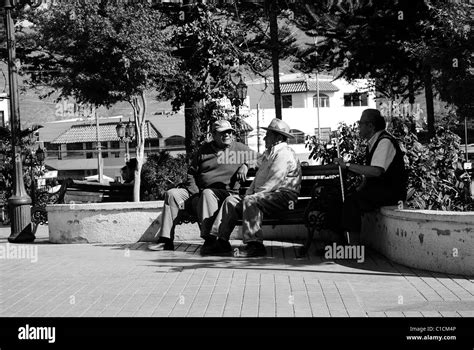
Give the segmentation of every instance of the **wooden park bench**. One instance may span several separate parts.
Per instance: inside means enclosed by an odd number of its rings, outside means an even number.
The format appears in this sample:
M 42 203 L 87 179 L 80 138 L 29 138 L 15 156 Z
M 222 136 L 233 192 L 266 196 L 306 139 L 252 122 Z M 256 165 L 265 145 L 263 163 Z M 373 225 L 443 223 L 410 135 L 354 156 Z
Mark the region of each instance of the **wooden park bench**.
M 65 191 L 62 202 L 63 204 L 76 203 L 100 203 L 133 201 L 133 185 L 125 184 L 111 184 L 107 185 L 91 182 L 79 180 L 72 180 L 68 179 L 66 183 Z
M 79 180 L 68 179 L 64 180 L 60 188 L 57 192 L 51 193 L 44 192 L 39 195 L 34 206 L 33 205 L 31 214 L 33 223 L 37 225 L 48 223 L 47 216 L 46 205 L 53 204 L 72 204 L 116 202 L 122 202 L 133 201 L 133 185 L 113 184 L 107 185 Z
M 302 166 L 302 177 L 301 190 L 296 204 L 292 210 L 289 210 L 285 213 L 277 213 L 273 216 L 264 216 L 263 225 L 269 225 L 274 227 L 278 225 L 296 225 L 301 224 L 305 225 L 307 232 L 306 240 L 303 246 L 300 250 L 299 255 L 305 255 L 308 251 L 312 243 L 315 231 L 319 231 L 327 227 L 330 215 L 327 211 L 328 208 L 333 208 L 342 203 L 340 179 L 338 166 L 334 164 L 327 165 Z M 195 223 L 198 221 L 196 217 L 182 210 L 178 219 L 178 224 L 187 223 Z M 256 172 L 255 170 L 249 170 L 246 181 L 241 185 L 240 194 L 244 194 L 254 177 Z M 240 219 L 236 225 L 243 225 Z

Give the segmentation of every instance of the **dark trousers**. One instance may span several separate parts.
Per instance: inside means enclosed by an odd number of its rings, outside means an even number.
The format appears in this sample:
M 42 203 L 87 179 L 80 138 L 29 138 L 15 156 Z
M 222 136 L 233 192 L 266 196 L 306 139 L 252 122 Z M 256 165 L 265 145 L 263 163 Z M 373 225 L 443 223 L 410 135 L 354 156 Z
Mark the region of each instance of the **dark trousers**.
M 360 232 L 361 228 L 361 215 L 366 212 L 369 212 L 386 205 L 393 205 L 397 204 L 399 199 L 401 198 L 400 193 L 395 193 L 394 191 L 383 186 L 375 185 L 368 185 L 361 190 L 351 194 L 346 198 L 342 208 L 342 218 L 341 222 L 342 230 L 352 232 Z

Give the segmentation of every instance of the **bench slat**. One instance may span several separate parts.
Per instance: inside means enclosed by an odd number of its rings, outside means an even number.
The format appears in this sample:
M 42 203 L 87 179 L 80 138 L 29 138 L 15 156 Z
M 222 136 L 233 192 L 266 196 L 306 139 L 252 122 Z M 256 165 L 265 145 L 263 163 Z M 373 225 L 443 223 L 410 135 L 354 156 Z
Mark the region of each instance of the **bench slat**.
M 78 180 L 67 180 L 67 183 L 63 203 L 69 203 L 73 202 L 78 203 L 87 203 L 110 202 L 120 202 L 133 201 L 133 186 L 125 185 L 106 185 Z

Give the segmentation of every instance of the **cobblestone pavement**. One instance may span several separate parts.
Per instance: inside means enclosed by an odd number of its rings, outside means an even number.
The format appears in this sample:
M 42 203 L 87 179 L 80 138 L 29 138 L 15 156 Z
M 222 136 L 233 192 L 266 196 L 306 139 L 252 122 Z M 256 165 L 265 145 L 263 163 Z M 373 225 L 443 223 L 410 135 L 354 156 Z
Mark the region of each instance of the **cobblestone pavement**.
M 158 252 L 147 250 L 148 243 L 122 244 L 80 244 L 58 245 L 48 243 L 47 227 L 40 227 L 36 241 L 29 245 L 10 244 L 6 241 L 11 229 L 0 226 L 1 277 L 0 296 L 0 317 L 116 317 L 358 317 L 474 317 L 474 278 L 428 272 L 405 267 L 394 263 L 372 251 L 366 251 L 364 262 L 358 263 L 354 260 L 327 260 L 311 251 L 306 258 L 297 259 L 295 253 L 300 244 L 292 242 L 266 242 L 268 256 L 264 258 L 214 257 L 200 257 L 199 252 L 201 241 L 178 242 L 175 252 Z M 20 254 L 19 247 L 30 250 L 30 255 L 18 259 L 14 254 Z M 241 241 L 231 241 L 234 248 L 241 246 Z

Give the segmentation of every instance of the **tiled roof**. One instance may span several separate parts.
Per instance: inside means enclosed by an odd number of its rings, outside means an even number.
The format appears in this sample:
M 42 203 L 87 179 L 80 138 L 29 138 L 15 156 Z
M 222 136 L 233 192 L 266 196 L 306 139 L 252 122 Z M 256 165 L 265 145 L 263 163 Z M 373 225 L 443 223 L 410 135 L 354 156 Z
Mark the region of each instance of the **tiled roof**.
M 95 123 L 88 124 L 74 125 L 67 130 L 50 143 L 55 144 L 63 144 L 83 142 L 97 142 L 97 132 Z M 117 123 L 104 123 L 99 125 L 99 137 L 100 141 L 120 141 L 117 135 L 116 129 Z M 159 131 L 155 128 L 153 124 L 146 120 L 145 129 L 145 139 L 154 139 L 163 138 Z
M 340 90 L 335 85 L 328 81 L 319 81 L 319 90 L 322 91 L 330 92 L 334 92 Z M 308 82 L 308 91 L 317 91 L 317 86 L 316 81 L 311 80 L 309 81 Z
M 317 86 L 316 81 L 310 80 L 306 82 L 302 81 L 296 82 L 280 83 L 280 89 L 282 94 L 288 93 L 292 93 L 312 91 L 317 91 Z M 335 85 L 328 81 L 319 81 L 319 91 L 333 92 L 339 90 Z
M 305 82 L 303 81 L 301 82 L 281 83 L 280 84 L 280 90 L 282 94 L 286 93 L 305 92 L 307 91 L 307 87 Z

